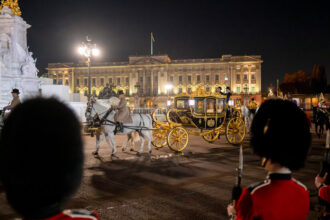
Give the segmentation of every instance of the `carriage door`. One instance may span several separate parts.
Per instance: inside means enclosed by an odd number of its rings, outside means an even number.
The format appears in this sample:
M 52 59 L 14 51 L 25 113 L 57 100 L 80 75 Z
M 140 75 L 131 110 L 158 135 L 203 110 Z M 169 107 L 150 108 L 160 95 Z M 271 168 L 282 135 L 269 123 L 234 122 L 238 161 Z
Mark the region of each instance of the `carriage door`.
M 214 128 L 216 125 L 216 99 L 212 97 L 208 98 L 206 98 L 206 120 L 206 128 Z
M 225 99 L 221 98 L 218 98 L 217 101 L 216 105 L 217 117 L 217 127 L 218 127 L 222 124 L 226 113 L 225 110 Z

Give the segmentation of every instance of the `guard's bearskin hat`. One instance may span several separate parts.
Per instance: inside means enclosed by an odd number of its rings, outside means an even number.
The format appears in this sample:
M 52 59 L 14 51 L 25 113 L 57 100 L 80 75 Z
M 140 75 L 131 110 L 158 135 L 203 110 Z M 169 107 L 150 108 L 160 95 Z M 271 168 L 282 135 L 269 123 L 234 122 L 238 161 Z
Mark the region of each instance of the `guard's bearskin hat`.
M 3 184 L 9 202 L 15 210 L 26 218 L 38 218 L 42 219 L 46 216 L 40 216 L 41 212 L 45 215 L 60 211 L 58 206 L 76 191 L 80 184 L 82 176 L 83 158 L 83 148 L 80 123 L 72 111 L 65 105 L 55 99 L 36 98 L 27 101 L 16 107 L 9 116 L 1 133 L 0 146 L 0 180 Z
M 307 118 L 305 113 L 293 103 L 289 101 L 280 99 L 271 99 L 264 102 L 260 107 L 255 116 L 251 126 L 251 131 L 252 135 L 251 144 L 256 154 L 262 157 L 264 157 L 280 164 L 292 170 L 297 170 L 303 167 L 311 144 L 311 136 Z

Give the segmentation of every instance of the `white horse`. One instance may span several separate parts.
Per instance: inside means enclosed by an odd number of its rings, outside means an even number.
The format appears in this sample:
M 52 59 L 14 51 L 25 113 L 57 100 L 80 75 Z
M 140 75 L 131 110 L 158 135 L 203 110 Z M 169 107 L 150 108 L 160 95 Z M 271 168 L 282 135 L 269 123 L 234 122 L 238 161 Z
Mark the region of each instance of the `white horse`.
M 245 122 L 246 130 L 249 131 L 251 127 L 254 116 L 247 107 L 246 105 L 242 105 L 241 107 L 241 111 L 244 122 Z M 258 107 L 256 110 L 257 113 L 258 109 Z
M 96 150 L 93 154 L 97 155 L 101 144 L 105 138 L 109 146 L 113 148 L 112 155 L 115 155 L 117 151 L 116 144 L 114 137 L 114 132 L 116 128 L 116 124 L 114 120 L 115 111 L 106 107 L 100 103 L 96 100 L 91 99 L 88 108 L 85 115 L 89 118 L 98 119 L 102 119 L 106 114 L 109 109 L 109 113 L 107 117 L 105 122 L 101 125 L 100 130 L 99 136 L 97 136 L 96 145 Z M 140 114 L 131 115 L 133 123 L 129 124 L 124 124 L 123 132 L 117 134 L 124 134 L 128 135 L 128 139 L 126 143 L 126 146 L 132 136 L 131 134 L 137 130 L 141 137 L 141 145 L 139 150 L 137 154 L 142 153 L 144 148 L 145 138 L 149 139 L 148 140 L 148 152 L 151 153 L 151 149 L 152 131 L 151 133 L 152 125 L 152 119 L 150 115 Z M 110 99 L 110 105 L 112 105 Z

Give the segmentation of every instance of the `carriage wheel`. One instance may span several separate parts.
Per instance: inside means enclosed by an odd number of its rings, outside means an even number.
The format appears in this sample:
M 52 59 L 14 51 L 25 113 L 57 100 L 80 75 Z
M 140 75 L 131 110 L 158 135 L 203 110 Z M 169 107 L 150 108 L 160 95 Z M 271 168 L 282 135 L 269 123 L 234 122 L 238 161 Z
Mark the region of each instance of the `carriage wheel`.
M 153 130 L 152 135 L 153 136 L 152 145 L 157 148 L 161 148 L 165 146 L 167 143 L 167 135 L 168 131 L 165 129 L 161 129 L 157 130 Z M 161 128 L 158 126 L 156 126 L 156 128 Z
M 171 129 L 167 137 L 167 142 L 170 149 L 177 152 L 180 152 L 187 146 L 189 138 L 187 131 L 184 128 L 180 127 L 176 127 L 172 129 Z
M 220 134 L 219 132 L 213 131 L 203 136 L 203 139 L 208 142 L 211 143 L 212 143 L 217 140 Z
M 228 123 L 226 129 L 226 136 L 227 140 L 229 143 L 234 145 L 242 143 L 243 140 L 245 136 L 245 126 L 244 121 L 240 118 L 232 118 Z

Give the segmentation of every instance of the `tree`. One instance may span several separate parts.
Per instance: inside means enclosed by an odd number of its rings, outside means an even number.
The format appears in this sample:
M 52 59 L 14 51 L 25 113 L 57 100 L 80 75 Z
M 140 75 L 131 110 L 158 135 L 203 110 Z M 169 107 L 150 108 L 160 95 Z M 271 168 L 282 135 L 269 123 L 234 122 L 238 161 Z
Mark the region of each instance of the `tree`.
M 289 93 L 309 93 L 311 92 L 311 88 L 310 84 L 311 80 L 311 74 L 303 71 L 302 70 L 298 70 L 300 71 L 294 73 L 288 74 L 290 73 L 285 74 L 284 80 L 282 84 L 280 85 L 280 89 L 284 94 Z

